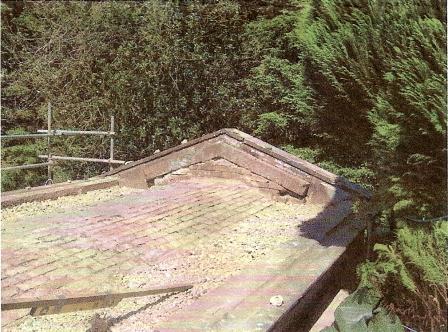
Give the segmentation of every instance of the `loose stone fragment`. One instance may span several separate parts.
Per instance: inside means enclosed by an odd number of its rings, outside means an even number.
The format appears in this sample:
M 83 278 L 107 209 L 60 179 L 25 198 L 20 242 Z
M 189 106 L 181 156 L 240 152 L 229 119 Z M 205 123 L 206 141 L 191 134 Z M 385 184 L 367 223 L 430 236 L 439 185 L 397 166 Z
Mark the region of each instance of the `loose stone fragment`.
M 279 307 L 280 306 L 283 304 L 283 297 L 279 295 L 277 295 L 270 298 L 270 303 L 271 305 Z

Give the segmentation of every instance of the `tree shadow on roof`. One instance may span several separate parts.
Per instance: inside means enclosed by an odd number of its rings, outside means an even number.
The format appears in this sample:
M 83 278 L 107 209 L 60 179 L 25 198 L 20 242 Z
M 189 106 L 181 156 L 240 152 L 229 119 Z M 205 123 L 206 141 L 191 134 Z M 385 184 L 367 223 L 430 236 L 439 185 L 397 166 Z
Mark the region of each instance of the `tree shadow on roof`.
M 336 188 L 336 191 L 329 201 L 324 204 L 322 209 L 315 217 L 305 221 L 298 226 L 300 236 L 309 239 L 317 241 L 322 246 L 328 247 L 332 246 L 339 247 L 345 247 L 365 228 L 365 224 L 362 220 L 355 218 L 352 212 L 353 203 L 357 200 L 361 199 L 357 194 L 349 194 L 340 188 Z M 307 204 L 313 204 L 311 201 Z

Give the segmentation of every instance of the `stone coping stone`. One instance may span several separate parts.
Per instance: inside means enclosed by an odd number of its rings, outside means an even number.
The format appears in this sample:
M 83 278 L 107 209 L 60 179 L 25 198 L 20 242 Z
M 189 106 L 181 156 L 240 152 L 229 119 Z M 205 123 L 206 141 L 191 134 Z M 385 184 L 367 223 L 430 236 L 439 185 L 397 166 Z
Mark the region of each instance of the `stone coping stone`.
M 371 193 L 359 185 L 351 182 L 345 178 L 332 173 L 321 168 L 313 164 L 286 152 L 274 146 L 245 133 L 233 128 L 225 128 L 200 137 L 157 153 L 151 156 L 123 165 L 102 175 L 107 176 L 114 175 L 146 163 L 148 163 L 173 153 L 208 141 L 221 136 L 226 136 L 236 140 L 249 147 L 270 156 L 325 182 L 350 192 L 362 198 L 367 199 L 371 199 Z
M 224 285 L 212 290 L 184 310 L 171 316 L 166 320 L 156 325 L 155 330 L 161 332 L 211 331 L 227 332 L 234 331 L 294 331 L 289 315 L 293 316 L 298 307 L 302 305 L 306 307 L 308 294 L 327 287 L 326 283 L 331 278 L 327 275 L 333 273 L 350 245 L 360 233 L 364 226 L 360 223 L 351 221 L 346 223 L 342 222 L 347 216 L 345 208 L 341 210 L 335 209 L 335 218 L 344 224 L 342 227 L 330 228 L 321 233 L 321 237 L 309 238 L 305 235 L 300 237 L 296 240 L 286 243 L 270 254 L 268 259 L 262 263 L 258 262 L 249 265 L 236 275 L 227 280 Z M 283 304 L 279 306 L 275 306 L 270 303 L 270 299 L 275 296 L 281 296 Z

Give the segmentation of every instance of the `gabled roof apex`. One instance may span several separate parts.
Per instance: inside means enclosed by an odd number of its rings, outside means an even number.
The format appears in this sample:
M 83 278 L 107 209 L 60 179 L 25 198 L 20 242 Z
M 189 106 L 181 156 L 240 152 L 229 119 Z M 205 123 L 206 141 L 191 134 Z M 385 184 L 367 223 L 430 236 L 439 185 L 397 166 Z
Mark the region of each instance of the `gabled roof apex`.
M 345 178 L 334 174 L 263 141 L 234 128 L 225 128 L 160 152 L 148 157 L 127 164 L 103 175 L 105 176 L 117 174 L 124 176 L 129 173 L 134 173 L 130 177 L 143 176 L 147 178 L 155 178 L 168 173 L 195 163 L 218 158 L 227 159 L 249 169 L 254 168 L 256 173 L 262 176 L 270 175 L 287 186 L 296 177 L 311 183 L 314 179 L 338 188 L 360 197 L 368 199 L 372 196 L 370 192 L 358 185 L 351 182 Z M 284 172 L 283 176 L 277 172 Z M 306 192 L 299 189 L 299 193 Z M 238 158 L 237 154 L 241 154 Z

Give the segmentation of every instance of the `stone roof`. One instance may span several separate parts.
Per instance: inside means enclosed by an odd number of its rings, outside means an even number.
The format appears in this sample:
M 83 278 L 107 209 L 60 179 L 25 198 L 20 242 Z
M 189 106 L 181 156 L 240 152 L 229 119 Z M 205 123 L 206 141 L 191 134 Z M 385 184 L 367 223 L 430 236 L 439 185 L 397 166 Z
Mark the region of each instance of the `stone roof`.
M 124 177 L 128 174 L 136 174 L 137 170 L 142 171 L 147 180 L 195 163 L 217 158 L 222 158 L 230 161 L 255 173 L 277 182 L 288 190 L 304 196 L 310 183 L 318 180 L 364 198 L 370 198 L 370 192 L 340 176 L 334 174 L 265 142 L 235 129 L 223 129 L 174 147 L 120 167 L 103 175 L 108 176 L 118 174 Z M 145 187 L 146 183 L 136 184 L 140 177 L 132 179 L 129 175 L 129 182 Z
M 368 192 L 352 183 L 241 132 L 231 129 L 225 129 L 118 168 L 100 178 L 55 186 L 53 192 L 47 187 L 7 194 L 10 204 L 34 201 L 7 209 L 5 214 L 18 217 L 2 220 L 2 299 L 44 298 L 48 296 L 67 296 L 109 291 L 143 289 L 151 286 L 184 283 L 192 283 L 195 287 L 183 293 L 123 300 L 116 307 L 32 318 L 27 310 L 2 311 L 2 326 L 14 330 L 86 330 L 94 313 L 103 313 L 110 317 L 115 331 L 149 330 L 168 331 L 221 331 L 298 330 L 297 321 L 291 318 L 311 310 L 309 297 L 325 287 L 350 246 L 365 225 L 350 216 L 353 200 L 369 197 Z M 36 202 L 61 195 L 70 195 L 94 189 L 100 190 L 88 192 L 81 204 L 82 195 L 58 199 L 51 209 L 48 201 Z M 281 306 L 271 305 L 270 298 L 279 295 L 284 300 Z M 106 194 L 113 189 L 117 194 Z M 95 196 L 108 198 L 95 200 Z

